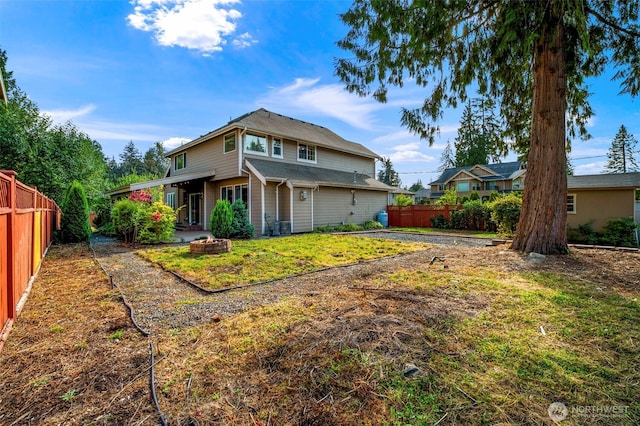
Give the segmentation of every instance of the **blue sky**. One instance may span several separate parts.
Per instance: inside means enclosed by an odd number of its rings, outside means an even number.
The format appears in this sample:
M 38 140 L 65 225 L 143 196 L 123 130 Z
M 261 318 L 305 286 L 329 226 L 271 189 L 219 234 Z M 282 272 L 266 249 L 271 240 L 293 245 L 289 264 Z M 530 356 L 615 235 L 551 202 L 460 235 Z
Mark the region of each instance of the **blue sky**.
M 337 15 L 349 9 L 350 1 L 310 0 L 263 1 L 209 0 L 0 0 L 0 46 L 8 55 L 7 68 L 13 72 L 18 84 L 56 122 L 72 120 L 81 130 L 100 143 L 105 155 L 117 157 L 130 140 L 144 153 L 157 140 L 171 148 L 226 124 L 230 119 L 262 107 L 278 113 L 325 126 L 349 140 L 361 143 L 380 155 L 390 158 L 404 185 L 408 186 L 419 179 L 425 184 L 435 179 L 441 153 L 447 141 L 455 139 L 460 116 L 459 111 L 448 111 L 440 123 L 441 133 L 438 141 L 431 147 L 399 126 L 400 106 L 414 107 L 423 100 L 424 92 L 416 87 L 393 90 L 387 104 L 349 94 L 334 74 L 334 58 L 347 56 L 335 44 L 347 32 Z M 588 127 L 594 138 L 587 142 L 574 141 L 571 156 L 577 174 L 600 173 L 606 161 L 606 153 L 621 124 L 640 140 L 640 100 L 618 95 L 619 87 L 608 79 L 611 74 L 591 82 L 591 102 L 596 114 Z

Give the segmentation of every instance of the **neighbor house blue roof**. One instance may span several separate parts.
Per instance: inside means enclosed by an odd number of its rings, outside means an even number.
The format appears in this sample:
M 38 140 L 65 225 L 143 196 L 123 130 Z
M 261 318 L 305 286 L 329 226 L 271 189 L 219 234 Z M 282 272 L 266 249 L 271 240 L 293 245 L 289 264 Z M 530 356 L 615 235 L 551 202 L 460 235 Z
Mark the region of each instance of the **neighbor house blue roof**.
M 507 179 L 522 168 L 522 162 L 518 161 L 513 162 L 500 163 L 484 165 L 476 165 L 460 167 L 450 168 L 444 170 L 438 179 L 430 183 L 431 185 L 438 184 L 444 184 L 461 171 L 469 171 L 478 166 L 482 167 L 494 173 L 494 175 L 482 176 L 473 175 L 478 179 L 484 181 Z

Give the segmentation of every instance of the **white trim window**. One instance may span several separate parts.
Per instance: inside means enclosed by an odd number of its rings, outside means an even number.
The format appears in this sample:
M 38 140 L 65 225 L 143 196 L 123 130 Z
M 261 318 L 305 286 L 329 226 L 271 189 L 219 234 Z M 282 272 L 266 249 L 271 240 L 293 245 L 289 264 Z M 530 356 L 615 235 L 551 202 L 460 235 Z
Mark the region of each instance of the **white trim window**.
M 272 157 L 277 158 L 283 158 L 283 148 L 282 139 L 278 138 L 273 138 L 272 141 Z
M 167 193 L 165 199 L 165 204 L 175 210 L 176 209 L 175 200 L 175 196 L 176 194 L 172 192 L 173 193 Z
M 224 136 L 224 153 L 227 153 L 235 151 L 237 147 L 236 140 L 236 133 L 234 132 L 228 134 Z
M 265 156 L 268 155 L 267 150 L 267 140 L 265 136 L 261 136 L 247 133 L 245 136 L 244 151 L 246 153 L 256 154 Z
M 177 154 L 174 158 L 174 170 L 180 170 L 186 168 L 186 152 L 182 152 L 184 153 Z
M 457 191 L 460 192 L 468 192 L 469 190 L 469 181 L 462 181 L 460 182 L 456 182 Z
M 298 146 L 298 161 L 308 162 L 313 163 L 317 163 L 316 152 L 316 146 L 299 143 Z
M 576 214 L 577 212 L 576 206 L 577 198 L 576 194 L 567 194 L 567 214 Z
M 245 204 L 248 204 L 248 184 L 242 184 L 240 185 L 235 185 L 223 186 L 220 188 L 221 190 L 220 198 L 228 201 L 233 204 L 236 200 L 241 199 Z

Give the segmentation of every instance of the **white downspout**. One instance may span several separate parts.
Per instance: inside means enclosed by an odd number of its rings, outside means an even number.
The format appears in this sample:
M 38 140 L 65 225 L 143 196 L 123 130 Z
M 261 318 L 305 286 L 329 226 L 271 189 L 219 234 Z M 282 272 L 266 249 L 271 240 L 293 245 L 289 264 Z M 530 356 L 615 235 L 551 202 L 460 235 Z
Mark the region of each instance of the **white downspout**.
M 279 186 L 283 185 L 286 181 L 286 179 L 282 179 L 282 180 L 277 186 L 276 184 L 275 193 L 275 198 L 276 196 L 275 203 L 275 211 L 276 209 L 274 221 L 279 221 Z
M 265 185 L 261 184 L 260 186 L 261 192 L 261 223 L 262 235 L 265 235 L 266 231 L 265 214 Z
M 293 184 L 289 181 L 287 181 L 287 186 L 290 190 L 290 215 L 291 231 L 293 234 L 294 224 L 294 188 Z

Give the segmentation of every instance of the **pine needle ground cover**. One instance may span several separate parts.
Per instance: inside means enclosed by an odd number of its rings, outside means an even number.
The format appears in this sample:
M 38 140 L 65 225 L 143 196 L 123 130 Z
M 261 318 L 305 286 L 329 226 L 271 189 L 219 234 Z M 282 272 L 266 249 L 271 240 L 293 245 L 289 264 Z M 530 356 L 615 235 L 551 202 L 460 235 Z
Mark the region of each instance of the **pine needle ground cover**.
M 231 252 L 214 255 L 194 255 L 189 252 L 189 247 L 182 246 L 158 250 L 143 250 L 139 252 L 142 257 L 159 264 L 166 269 L 178 272 L 186 278 L 206 288 L 213 289 L 255 282 L 279 279 L 328 267 L 338 266 L 425 249 L 427 245 L 419 243 L 406 243 L 383 239 L 372 242 L 366 239 L 353 236 L 309 234 L 302 236 L 295 236 L 283 238 L 247 240 L 233 240 Z

